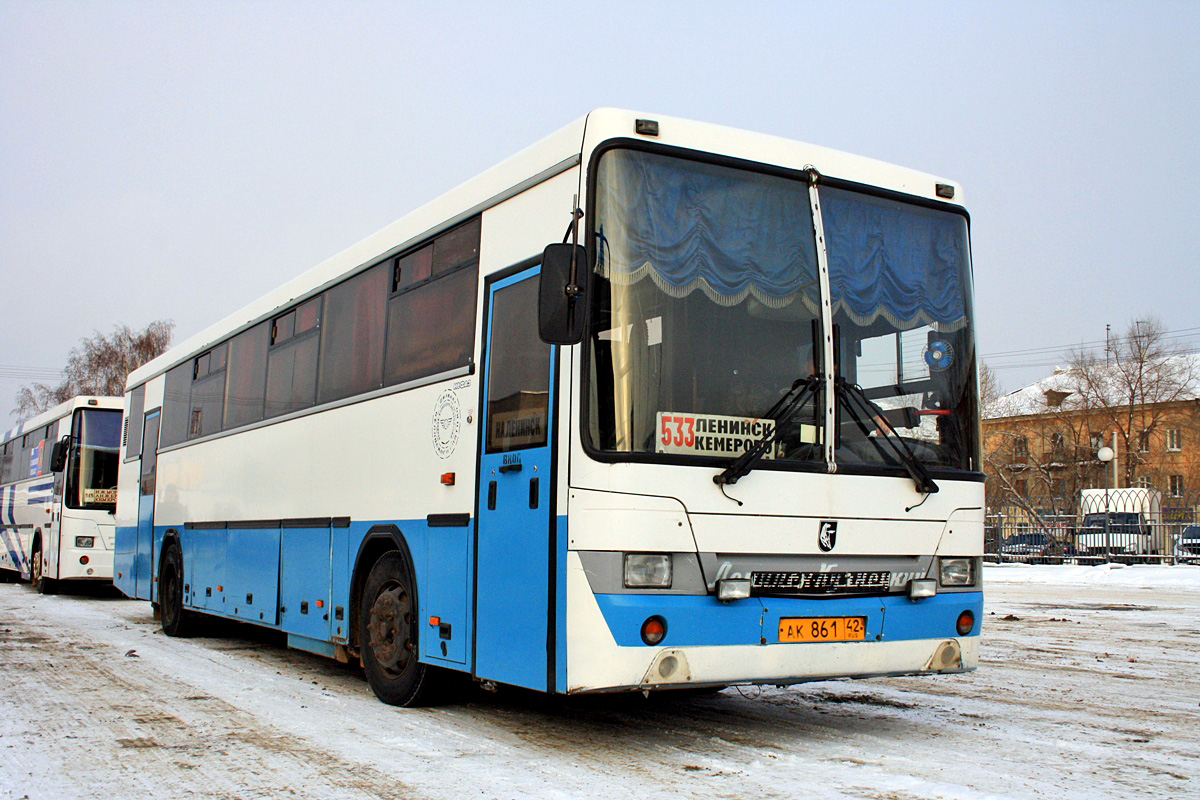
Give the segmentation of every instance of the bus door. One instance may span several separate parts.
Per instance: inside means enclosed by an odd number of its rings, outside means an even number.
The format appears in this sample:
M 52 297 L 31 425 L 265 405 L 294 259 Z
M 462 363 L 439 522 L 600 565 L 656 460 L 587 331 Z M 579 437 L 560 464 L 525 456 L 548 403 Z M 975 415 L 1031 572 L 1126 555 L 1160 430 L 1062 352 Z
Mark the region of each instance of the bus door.
M 483 368 L 484 374 L 476 563 L 475 675 L 480 678 L 540 690 L 553 690 L 551 633 L 554 607 L 551 589 L 554 573 L 551 455 L 552 411 L 554 407 L 552 373 L 558 350 L 540 341 L 537 322 L 539 270 L 537 266 L 490 284 L 487 293 L 487 334 Z
M 160 412 L 156 410 L 145 414 L 139 487 L 137 540 L 134 571 L 136 598 L 153 600 L 152 592 L 155 562 L 153 556 L 154 528 L 154 509 L 157 450 L 159 435 Z

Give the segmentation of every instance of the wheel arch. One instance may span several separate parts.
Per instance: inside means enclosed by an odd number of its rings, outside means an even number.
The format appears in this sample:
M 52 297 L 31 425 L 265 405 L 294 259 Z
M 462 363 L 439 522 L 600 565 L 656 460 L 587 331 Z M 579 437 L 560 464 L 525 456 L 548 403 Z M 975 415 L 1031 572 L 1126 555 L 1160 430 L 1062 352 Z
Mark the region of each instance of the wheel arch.
M 408 542 L 401 530 L 393 524 L 382 524 L 371 527 L 360 544 L 351 575 L 351 583 L 349 603 L 349 625 L 348 636 L 351 651 L 358 654 L 361 648 L 359 629 L 360 625 L 360 610 L 362 591 L 372 567 L 384 555 L 390 552 L 398 552 L 404 560 L 409 573 L 413 578 L 412 592 L 415 606 L 419 608 L 419 599 L 415 566 Z
M 44 580 L 44 555 L 42 552 L 43 543 L 42 536 L 42 529 L 39 527 L 35 527 L 30 542 L 30 548 L 28 556 L 28 562 L 29 582 L 33 586 L 34 574 L 34 564 L 35 560 L 41 562 L 38 566 Z
M 163 557 L 171 546 L 179 549 L 182 573 L 181 578 L 186 581 L 187 571 L 187 566 L 184 562 L 183 556 L 184 552 L 179 532 L 176 528 L 167 528 L 164 533 L 162 541 L 154 555 L 155 562 L 152 572 L 151 601 L 157 604 L 159 595 L 158 590 L 162 573 Z

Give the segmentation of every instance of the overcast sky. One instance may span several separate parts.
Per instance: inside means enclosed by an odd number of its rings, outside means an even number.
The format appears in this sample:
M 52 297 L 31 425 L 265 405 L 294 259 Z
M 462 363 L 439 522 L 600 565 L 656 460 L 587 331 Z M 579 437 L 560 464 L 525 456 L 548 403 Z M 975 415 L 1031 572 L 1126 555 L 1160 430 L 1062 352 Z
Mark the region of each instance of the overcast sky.
M 62 367 L 72 346 L 95 330 L 172 318 L 179 341 L 593 108 L 611 105 L 757 130 L 866 155 L 960 181 L 972 219 L 979 349 L 1009 391 L 1045 375 L 1072 345 L 1103 340 L 1106 322 L 1121 330 L 1133 319 L 1156 314 L 1184 345 L 1200 346 L 1200 3 L 799 3 L 401 3 L 337 2 L 71 3 L 3 1 L 0 13 L 0 429 L 19 386 Z

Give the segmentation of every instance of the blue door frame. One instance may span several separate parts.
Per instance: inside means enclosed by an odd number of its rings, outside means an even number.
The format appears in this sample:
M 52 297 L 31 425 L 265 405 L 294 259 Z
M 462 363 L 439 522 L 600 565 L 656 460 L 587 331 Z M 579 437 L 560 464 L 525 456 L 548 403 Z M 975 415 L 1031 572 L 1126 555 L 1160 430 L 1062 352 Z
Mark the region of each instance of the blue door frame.
M 154 555 L 154 514 L 156 479 L 157 450 L 159 439 L 160 412 L 156 410 L 145 415 L 143 435 L 143 452 L 140 466 L 137 532 L 134 571 L 136 596 L 140 599 L 154 600 L 154 569 L 156 565 Z
M 494 282 L 487 287 L 486 346 L 484 350 L 476 559 L 475 675 L 479 678 L 539 690 L 554 691 L 555 575 L 552 459 L 557 349 L 541 342 L 537 332 L 538 265 Z

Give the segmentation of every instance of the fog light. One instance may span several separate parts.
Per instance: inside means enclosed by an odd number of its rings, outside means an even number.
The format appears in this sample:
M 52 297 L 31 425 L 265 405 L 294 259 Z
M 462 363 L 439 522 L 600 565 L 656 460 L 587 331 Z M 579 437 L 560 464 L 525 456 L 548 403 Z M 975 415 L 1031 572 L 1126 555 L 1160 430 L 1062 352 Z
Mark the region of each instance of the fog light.
M 645 644 L 650 645 L 657 645 L 664 639 L 667 629 L 666 621 L 661 616 L 655 615 L 645 620 L 641 627 L 641 637 Z
M 89 562 L 89 557 L 85 555 L 80 557 L 79 562 L 82 565 L 87 565 Z
M 720 601 L 726 603 L 734 600 L 750 598 L 751 580 L 747 578 L 745 579 L 736 579 L 726 578 L 718 581 L 717 588 L 717 596 Z
M 90 536 L 77 536 L 75 539 L 75 547 L 80 548 L 94 548 L 94 537 Z
M 908 588 L 908 595 L 911 600 L 915 600 L 935 596 L 937 592 L 937 582 L 932 579 L 914 579 L 909 581 Z
M 670 554 L 641 554 L 627 553 L 624 559 L 624 587 L 629 588 L 670 588 L 672 583 L 672 566 Z
M 969 610 L 965 610 L 957 617 L 956 627 L 957 633 L 961 636 L 966 636 L 973 630 L 975 619 L 973 613 Z
M 975 558 L 940 558 L 940 581 L 943 586 L 971 586 L 975 584 Z

